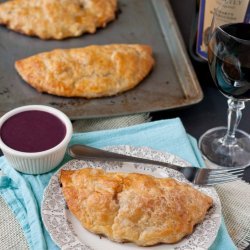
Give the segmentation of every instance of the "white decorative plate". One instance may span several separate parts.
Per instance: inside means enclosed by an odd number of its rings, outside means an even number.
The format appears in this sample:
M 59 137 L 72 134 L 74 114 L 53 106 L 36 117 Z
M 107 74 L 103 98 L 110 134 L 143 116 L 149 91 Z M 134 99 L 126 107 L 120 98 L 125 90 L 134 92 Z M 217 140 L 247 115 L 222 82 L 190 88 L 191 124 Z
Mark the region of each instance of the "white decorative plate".
M 62 192 L 58 178 L 60 171 L 59 169 L 52 177 L 44 193 L 42 204 L 42 218 L 45 226 L 55 243 L 62 249 L 80 250 L 130 250 L 143 249 L 132 243 L 124 243 L 122 244 L 113 242 L 104 237 L 93 234 L 84 229 L 79 222 L 70 212 L 67 208 Z M 182 240 L 177 244 L 162 244 L 150 247 L 145 247 L 146 250 L 165 250 L 169 249 L 180 250 L 193 249 L 197 250 L 208 249 L 215 239 L 221 222 L 221 206 L 219 198 L 214 188 L 202 187 L 192 185 L 197 189 L 213 198 L 214 204 L 206 216 L 204 221 L 200 224 L 196 226 L 194 232 L 190 235 Z M 101 168 L 111 172 L 135 172 L 149 174 L 158 177 L 171 177 L 183 182 L 189 182 L 178 172 L 164 167 L 131 163 L 97 162 L 73 160 L 65 164 L 61 169 L 78 169 L 86 167 Z M 107 150 L 129 155 L 172 163 L 182 166 L 188 166 L 188 163 L 174 155 L 154 150 L 147 147 L 135 147 L 124 145 L 126 146 L 118 146 L 106 147 Z

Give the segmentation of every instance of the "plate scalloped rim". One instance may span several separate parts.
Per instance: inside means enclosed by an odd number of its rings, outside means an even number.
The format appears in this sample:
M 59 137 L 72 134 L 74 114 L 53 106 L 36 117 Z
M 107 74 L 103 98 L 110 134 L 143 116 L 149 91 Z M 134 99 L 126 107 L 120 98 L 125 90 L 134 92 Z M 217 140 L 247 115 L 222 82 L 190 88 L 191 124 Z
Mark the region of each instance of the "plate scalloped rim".
M 163 244 L 146 248 L 155 250 L 166 249 L 182 250 L 189 249 L 198 250 L 208 249 L 215 239 L 221 223 L 221 205 L 220 200 L 214 188 L 210 187 L 203 187 L 194 185 L 186 180 L 182 175 L 182 174 L 174 170 L 159 166 L 131 163 L 89 161 L 77 160 L 71 160 L 63 165 L 51 178 L 48 185 L 44 191 L 41 207 L 42 220 L 53 241 L 62 249 L 82 250 L 93 250 L 97 249 L 80 240 L 75 230 L 73 221 L 67 214 L 66 204 L 60 187 L 59 179 L 58 179 L 61 169 L 77 169 L 86 167 L 101 168 L 107 171 L 127 171 L 151 174 L 157 177 L 171 177 L 183 182 L 191 184 L 195 188 L 211 196 L 214 201 L 214 205 L 208 212 L 204 221 L 196 226 L 194 232 L 176 244 Z M 156 150 L 146 147 L 138 147 L 126 145 L 120 145 L 118 146 L 111 146 L 105 147 L 106 150 L 129 155 L 172 163 L 185 167 L 191 165 L 179 157 L 170 153 Z M 121 244 L 107 240 L 111 246 L 122 246 L 122 249 L 132 249 L 130 247 L 132 243 Z M 100 244 L 104 243 L 98 235 L 95 235 L 97 240 L 101 240 Z M 133 249 L 143 249 L 133 244 Z M 85 231 L 93 236 L 94 234 Z M 127 244 L 128 247 L 123 247 Z

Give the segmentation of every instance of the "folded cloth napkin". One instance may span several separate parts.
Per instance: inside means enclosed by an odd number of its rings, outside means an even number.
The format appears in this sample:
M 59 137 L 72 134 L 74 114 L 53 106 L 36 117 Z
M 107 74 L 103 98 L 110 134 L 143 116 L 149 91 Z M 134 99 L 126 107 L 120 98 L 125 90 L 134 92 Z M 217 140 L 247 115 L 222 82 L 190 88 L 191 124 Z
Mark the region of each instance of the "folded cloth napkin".
M 99 148 L 112 145 L 120 145 L 147 146 L 157 150 L 165 151 L 177 155 L 195 166 L 202 166 L 203 164 L 196 142 L 193 138 L 186 134 L 185 130 L 180 120 L 177 117 L 176 119 L 156 121 L 119 129 L 74 134 L 70 143 L 72 144 L 77 143 L 85 144 Z M 16 171 L 7 164 L 4 157 L 0 157 L 0 167 L 6 176 L 0 177 L 0 194 L 11 208 L 19 221 L 22 227 L 28 243 L 31 249 L 58 249 L 51 239 L 48 233 L 45 229 L 41 220 L 40 207 L 44 190 L 55 170 L 49 173 L 41 175 L 28 175 L 22 174 Z M 227 232 L 224 222 L 222 223 L 215 241 L 209 250 L 232 250 L 236 248 Z M 61 165 L 71 159 L 66 155 Z

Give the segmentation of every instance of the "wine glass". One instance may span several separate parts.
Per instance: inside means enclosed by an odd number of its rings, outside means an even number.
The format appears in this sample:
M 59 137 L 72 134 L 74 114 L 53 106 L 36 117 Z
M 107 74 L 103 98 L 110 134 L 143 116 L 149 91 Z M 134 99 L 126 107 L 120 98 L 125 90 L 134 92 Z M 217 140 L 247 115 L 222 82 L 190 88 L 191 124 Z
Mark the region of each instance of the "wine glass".
M 232 167 L 243 168 L 250 165 L 250 136 L 244 131 L 237 129 L 239 123 L 242 115 L 241 111 L 245 106 L 245 102 L 250 100 L 250 23 L 245 22 L 229 23 L 221 25 L 221 17 L 223 6 L 214 11 L 212 23 L 210 29 L 210 33 L 208 47 L 208 62 L 210 71 L 216 86 L 223 95 L 228 98 L 228 122 L 227 127 L 217 127 L 209 130 L 201 136 L 199 143 L 199 147 L 205 159 L 215 167 Z

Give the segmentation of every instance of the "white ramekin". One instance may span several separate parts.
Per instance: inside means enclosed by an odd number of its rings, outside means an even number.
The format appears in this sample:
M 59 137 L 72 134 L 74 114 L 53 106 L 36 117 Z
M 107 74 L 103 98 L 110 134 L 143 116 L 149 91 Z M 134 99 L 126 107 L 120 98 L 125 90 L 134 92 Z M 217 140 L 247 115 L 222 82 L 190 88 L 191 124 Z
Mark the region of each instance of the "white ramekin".
M 0 129 L 4 122 L 12 116 L 20 112 L 33 110 L 44 111 L 50 113 L 54 115 L 62 121 L 66 128 L 66 134 L 63 140 L 57 145 L 51 149 L 39 152 L 31 153 L 23 152 L 15 150 L 9 147 L 4 143 L 0 136 L 0 147 L 6 159 L 12 167 L 19 171 L 23 173 L 30 174 L 40 174 L 48 172 L 55 168 L 62 161 L 67 148 L 67 146 L 72 136 L 72 125 L 70 119 L 62 112 L 54 108 L 48 106 L 42 105 L 27 105 L 12 110 L 3 115 L 0 119 Z

